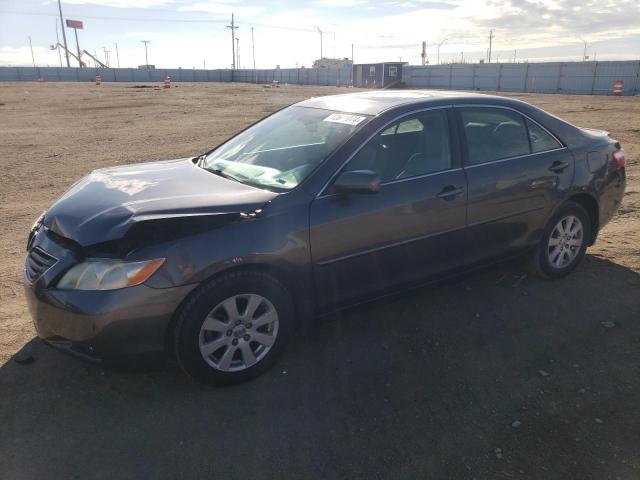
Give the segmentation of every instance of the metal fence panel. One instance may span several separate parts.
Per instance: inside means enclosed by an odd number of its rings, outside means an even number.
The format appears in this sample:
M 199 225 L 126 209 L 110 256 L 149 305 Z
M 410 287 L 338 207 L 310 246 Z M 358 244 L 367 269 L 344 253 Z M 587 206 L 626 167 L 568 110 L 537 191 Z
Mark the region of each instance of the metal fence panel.
M 640 61 L 608 61 L 604 62 L 569 62 L 502 64 L 462 64 L 415 66 L 404 65 L 402 79 L 406 86 L 416 88 L 428 88 L 522 92 L 589 94 L 611 95 L 615 80 L 624 81 L 623 95 L 637 95 L 640 91 Z M 352 75 L 352 68 L 334 69 L 295 68 L 287 69 L 247 69 L 232 71 L 228 69 L 207 70 L 199 69 L 159 69 L 149 70 L 130 68 L 113 68 L 0 67 L 0 81 L 36 81 L 42 77 L 50 81 L 70 81 L 93 82 L 98 73 L 104 82 L 163 82 L 166 75 L 171 76 L 173 82 L 242 82 L 268 84 L 275 80 L 283 84 L 320 85 L 347 85 Z

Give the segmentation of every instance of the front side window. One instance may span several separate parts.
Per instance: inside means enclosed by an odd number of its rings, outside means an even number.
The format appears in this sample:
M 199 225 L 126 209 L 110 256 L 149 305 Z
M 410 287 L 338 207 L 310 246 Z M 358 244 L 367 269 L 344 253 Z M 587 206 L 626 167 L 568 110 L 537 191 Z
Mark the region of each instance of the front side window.
M 537 153 L 551 150 L 561 148 L 562 146 L 554 137 L 534 122 L 533 122 L 527 118 L 527 123 L 532 151 L 533 153 Z
M 293 106 L 276 113 L 242 132 L 216 149 L 205 157 L 202 164 L 204 168 L 243 183 L 278 191 L 290 190 L 298 185 L 338 147 L 369 120 L 370 116 Z
M 367 143 L 349 162 L 345 167 L 344 171 L 365 170 L 370 170 L 379 174 L 382 183 L 433 173 L 451 168 L 451 157 L 449 133 L 446 110 L 438 109 L 407 117 L 396 123 L 386 128 Z
M 397 66 L 389 66 L 389 75 L 390 77 L 394 77 L 397 76 Z
M 370 66 L 369 69 L 369 76 L 375 76 L 376 74 L 376 67 L 374 66 Z
M 461 110 L 461 115 L 467 144 L 468 158 L 468 164 L 473 165 L 523 155 L 530 154 L 530 147 L 527 129 L 523 116 L 511 110 L 492 108 L 470 108 Z

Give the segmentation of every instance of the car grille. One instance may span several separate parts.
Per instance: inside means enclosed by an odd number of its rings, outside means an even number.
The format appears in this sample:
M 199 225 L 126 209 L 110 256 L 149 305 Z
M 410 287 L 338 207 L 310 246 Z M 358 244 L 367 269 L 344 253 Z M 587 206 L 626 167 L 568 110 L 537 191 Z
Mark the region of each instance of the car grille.
M 25 267 L 26 275 L 29 281 L 33 281 L 37 279 L 57 262 L 57 259 L 38 247 L 34 247 L 28 254 L 25 263 Z

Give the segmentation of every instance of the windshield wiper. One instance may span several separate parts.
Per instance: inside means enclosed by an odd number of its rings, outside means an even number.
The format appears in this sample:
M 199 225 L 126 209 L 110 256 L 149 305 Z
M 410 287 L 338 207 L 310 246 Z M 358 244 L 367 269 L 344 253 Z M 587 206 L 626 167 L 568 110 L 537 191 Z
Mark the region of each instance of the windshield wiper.
M 230 175 L 219 169 L 205 167 L 203 166 L 202 168 L 212 173 L 222 177 L 228 179 L 236 181 L 240 183 L 244 183 L 239 179 L 231 175 Z

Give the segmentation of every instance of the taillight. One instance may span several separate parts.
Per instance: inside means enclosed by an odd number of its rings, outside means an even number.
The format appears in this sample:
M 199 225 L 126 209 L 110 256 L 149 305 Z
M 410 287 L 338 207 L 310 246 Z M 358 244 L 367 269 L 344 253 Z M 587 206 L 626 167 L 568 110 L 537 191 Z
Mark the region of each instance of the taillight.
M 625 168 L 626 163 L 624 149 L 620 147 L 612 153 L 612 162 L 613 166 L 617 169 L 621 169 Z

